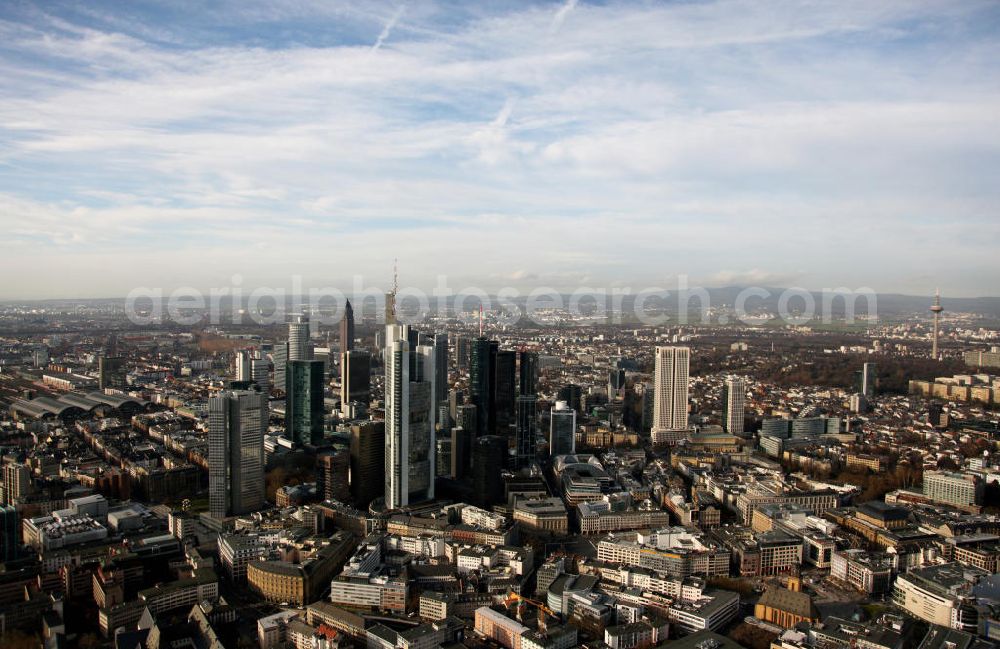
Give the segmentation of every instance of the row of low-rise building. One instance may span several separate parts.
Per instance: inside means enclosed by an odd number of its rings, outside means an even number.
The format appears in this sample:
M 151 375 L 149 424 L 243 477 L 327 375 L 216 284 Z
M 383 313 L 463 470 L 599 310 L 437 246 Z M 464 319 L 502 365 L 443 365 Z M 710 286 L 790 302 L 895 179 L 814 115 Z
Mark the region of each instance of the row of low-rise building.
M 951 401 L 987 404 L 993 404 L 1000 403 L 1000 379 L 992 375 L 984 374 L 974 375 L 956 375 L 952 377 L 938 377 L 934 381 L 910 380 L 908 387 L 909 393 L 914 395 Z
M 661 528 L 670 524 L 670 512 L 649 507 L 640 509 L 627 508 L 623 509 L 617 509 L 605 498 L 601 500 L 580 503 L 577 507 L 581 533 L 586 534 L 604 533 L 625 530 Z
M 284 549 L 280 559 L 262 560 L 253 560 L 248 564 L 246 575 L 249 588 L 266 601 L 301 606 L 317 601 L 329 585 L 332 578 L 342 567 L 354 549 L 354 536 L 345 532 L 340 532 L 329 538 L 317 537 Z
M 665 528 L 655 531 L 611 534 L 597 543 L 597 558 L 604 561 L 648 568 L 676 577 L 684 577 L 695 574 L 708 575 L 729 575 L 730 554 L 728 550 L 710 542 L 704 543 L 701 536 L 683 528 Z
M 974 634 L 978 633 L 981 622 L 987 612 L 973 591 L 980 582 L 989 576 L 985 571 L 955 563 L 944 564 L 912 569 L 896 577 L 892 593 L 892 600 L 894 604 L 908 613 L 929 623 Z

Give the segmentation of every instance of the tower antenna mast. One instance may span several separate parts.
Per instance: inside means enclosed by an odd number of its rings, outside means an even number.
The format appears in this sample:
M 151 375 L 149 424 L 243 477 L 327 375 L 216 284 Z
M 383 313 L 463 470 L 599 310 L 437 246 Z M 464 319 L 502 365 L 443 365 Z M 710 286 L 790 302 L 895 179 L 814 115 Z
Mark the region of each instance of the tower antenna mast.
M 393 282 L 391 290 L 385 295 L 385 320 L 386 324 L 396 324 L 396 309 L 395 300 L 398 289 L 398 259 L 394 258 L 393 271 Z
M 939 359 L 939 318 L 943 308 L 940 303 L 940 290 L 936 288 L 934 303 L 930 309 L 933 314 L 933 327 L 932 350 L 932 357 L 935 361 Z

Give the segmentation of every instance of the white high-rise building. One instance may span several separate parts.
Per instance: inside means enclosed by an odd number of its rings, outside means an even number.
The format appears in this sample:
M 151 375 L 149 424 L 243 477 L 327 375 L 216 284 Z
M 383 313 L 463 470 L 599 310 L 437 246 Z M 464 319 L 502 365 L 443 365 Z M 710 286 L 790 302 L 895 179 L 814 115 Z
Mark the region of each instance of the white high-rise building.
M 255 382 L 265 394 L 269 393 L 270 387 L 269 373 L 270 369 L 270 364 L 266 359 L 262 358 L 260 352 L 255 349 L 245 349 L 237 352 L 235 363 L 235 370 L 236 380 L 242 382 Z
M 235 375 L 237 381 L 251 381 L 252 368 L 251 365 L 253 357 L 253 350 L 246 349 L 237 351 L 235 361 Z
M 728 434 L 740 434 L 744 432 L 745 399 L 746 395 L 746 383 L 742 377 L 732 376 L 726 378 L 723 399 L 723 423 Z
M 242 390 L 223 391 L 209 400 L 209 443 L 210 513 L 218 518 L 249 513 L 264 506 L 264 436 L 269 416 L 267 395 L 256 391 Z
M 655 359 L 653 432 L 679 431 L 688 429 L 689 368 L 690 360 L 690 349 L 686 347 L 676 347 L 662 346 L 656 348 Z
M 984 488 L 983 481 L 976 475 L 972 473 L 965 473 L 938 471 L 925 471 L 923 475 L 923 494 L 934 502 L 943 503 L 959 506 L 972 506 L 981 503 Z
M 408 339 L 408 327 L 391 324 L 386 327 L 385 379 L 385 503 L 387 508 L 393 509 L 434 497 L 435 423 L 436 410 L 434 400 L 435 371 L 434 366 L 435 355 L 433 346 L 419 346 L 412 352 Z
M 876 364 L 872 362 L 865 362 L 862 367 L 860 386 L 860 393 L 867 399 L 871 399 L 875 394 L 877 371 Z
M 385 502 L 388 509 L 401 507 L 408 503 L 408 481 L 409 473 L 407 465 L 409 454 L 408 416 L 409 406 L 409 343 L 404 339 L 388 342 L 385 351 Z M 393 325 L 386 327 L 387 340 L 391 336 Z
M 313 346 L 310 340 L 310 320 L 308 314 L 294 314 L 288 325 L 288 360 L 311 360 L 313 357 Z
M 237 381 L 251 381 L 256 380 L 254 374 L 256 368 L 255 361 L 261 360 L 261 355 L 260 350 L 253 348 L 238 350 L 235 361 L 235 373 Z

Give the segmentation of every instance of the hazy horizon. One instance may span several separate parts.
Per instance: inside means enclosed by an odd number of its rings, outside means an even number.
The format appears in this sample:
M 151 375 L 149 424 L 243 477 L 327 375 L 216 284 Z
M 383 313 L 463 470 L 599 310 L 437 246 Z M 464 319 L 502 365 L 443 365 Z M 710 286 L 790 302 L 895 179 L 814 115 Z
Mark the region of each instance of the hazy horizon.
M 380 299 L 393 288 L 391 281 L 365 283 L 366 292 L 355 293 L 345 286 L 327 284 L 323 286 L 307 287 L 300 293 L 291 292 L 288 287 L 275 284 L 248 287 L 243 284 L 211 288 L 181 287 L 175 290 L 150 287 L 138 287 L 134 297 L 147 301 L 151 291 L 156 292 L 164 303 L 174 299 L 184 299 L 189 295 L 202 295 L 207 303 L 211 298 L 211 289 L 238 289 L 241 303 L 245 303 L 254 289 L 264 289 L 260 295 L 267 299 L 274 290 L 288 303 L 302 297 L 301 303 L 307 304 L 310 290 L 318 291 L 324 305 L 330 298 L 322 289 L 329 288 L 351 301 L 370 298 L 376 294 Z M 668 287 L 618 286 L 591 286 L 575 291 L 579 295 L 606 295 L 609 301 L 616 295 L 622 295 L 626 301 L 632 301 L 640 292 L 655 294 L 654 288 L 666 288 L 667 301 L 671 304 L 703 289 L 711 294 L 728 293 L 761 289 L 770 293 L 764 301 L 773 303 L 783 291 L 805 291 L 819 298 L 825 294 L 841 303 L 846 295 L 852 300 L 864 304 L 865 290 L 838 291 L 836 287 L 813 288 L 809 287 L 752 286 L 734 285 L 704 286 L 694 283 L 682 292 Z M 426 296 L 432 303 L 441 299 L 449 303 L 459 296 L 467 297 L 470 301 L 477 293 L 478 286 L 450 286 L 451 292 L 441 296 L 434 295 L 434 286 L 399 285 L 399 293 L 405 297 L 410 294 Z M 59 296 L 43 298 L 0 298 L 0 304 L 14 304 L 38 302 L 111 302 L 128 300 L 129 296 Z M 532 285 L 523 290 L 515 289 L 517 294 L 501 296 L 519 304 L 530 298 L 533 292 L 543 295 L 573 296 L 573 291 L 551 290 L 544 286 Z M 890 298 L 932 304 L 935 296 L 887 292 L 876 294 L 879 299 Z M 1000 301 L 999 295 L 954 296 L 940 295 L 941 302 Z M 219 294 L 219 299 L 228 305 L 233 296 L 228 292 Z M 498 291 L 482 291 L 490 299 L 501 297 Z M 750 299 L 760 303 L 760 296 L 751 294 Z M 712 303 L 717 306 L 727 306 L 727 301 Z M 697 308 L 697 297 L 691 297 L 691 303 Z
M 351 288 L 351 275 L 364 274 L 367 284 L 389 288 L 394 257 L 399 259 L 400 285 L 432 288 L 443 274 L 453 288 L 593 288 L 672 286 L 681 274 L 694 286 L 869 287 L 879 294 L 931 295 L 938 286 L 945 298 L 997 296 L 1000 260 L 1000 5 L 994 2 L 642 2 L 366 3 L 299 1 L 282 3 L 4 3 L 0 13 L 0 200 L 2 299 L 114 299 L 137 287 L 226 287 L 240 273 L 243 289 L 286 286 L 298 274 L 306 286 Z

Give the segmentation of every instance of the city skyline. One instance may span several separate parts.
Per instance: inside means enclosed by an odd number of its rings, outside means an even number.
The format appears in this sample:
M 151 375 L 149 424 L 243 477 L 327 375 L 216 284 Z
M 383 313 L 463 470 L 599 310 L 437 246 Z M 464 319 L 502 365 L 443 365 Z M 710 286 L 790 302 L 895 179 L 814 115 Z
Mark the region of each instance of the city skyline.
M 311 285 L 349 286 L 342 268 L 380 279 L 396 255 L 413 286 L 429 286 L 444 272 L 460 285 L 499 287 L 656 285 L 683 273 L 696 285 L 870 286 L 880 293 L 927 294 L 933 285 L 949 296 L 990 295 L 998 237 L 995 178 L 1000 144 L 996 29 L 1000 15 L 995 3 L 895 2 L 757 6 L 751 3 L 597 4 L 571 1 L 488 8 L 451 4 L 238 4 L 180 10 L 170 5 L 10 4 L 0 9 L 0 64 L 8 81 L 0 92 L 0 221 L 6 229 L 2 270 L 32 269 L 5 287 L 0 299 L 116 297 L 138 286 L 227 286 L 236 272 L 248 287 L 274 284 L 297 272 Z M 482 240 L 504 253 L 482 256 Z M 386 246 L 387 234 L 408 245 Z

